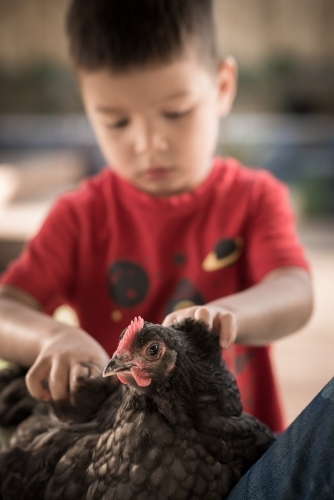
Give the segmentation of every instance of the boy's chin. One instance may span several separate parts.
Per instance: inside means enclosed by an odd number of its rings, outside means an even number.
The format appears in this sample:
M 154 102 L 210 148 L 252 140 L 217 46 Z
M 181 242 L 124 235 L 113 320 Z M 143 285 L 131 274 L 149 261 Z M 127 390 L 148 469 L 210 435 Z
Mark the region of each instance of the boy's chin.
M 179 195 L 183 193 L 191 191 L 192 189 L 191 187 L 170 185 L 169 186 L 167 183 L 155 186 L 142 184 L 140 185 L 136 185 L 137 189 L 141 190 L 149 195 L 156 197 L 165 197 Z
M 195 179 L 192 179 L 192 182 L 188 179 L 173 178 L 171 176 L 168 178 L 162 179 L 158 181 L 149 180 L 143 178 L 134 180 L 134 182 L 130 180 L 129 181 L 133 186 L 142 191 L 152 196 L 157 197 L 164 197 L 180 195 L 184 193 L 190 192 L 200 185 L 203 180 L 195 183 Z
M 177 194 L 188 190 L 186 186 L 182 183 L 180 179 L 175 178 L 174 172 L 166 170 L 165 172 L 142 175 L 135 179 L 134 184 L 139 189 L 143 191 L 152 196 L 160 197 L 165 196 L 169 196 Z
M 210 173 L 211 169 L 211 165 L 210 162 L 208 167 L 194 172 L 184 171 L 174 168 L 153 168 L 143 171 L 137 172 L 132 175 L 126 175 L 120 170 L 115 170 L 116 173 L 134 187 L 139 190 L 149 195 L 156 197 L 164 197 L 180 195 L 184 193 L 188 193 L 194 190 L 206 180 Z

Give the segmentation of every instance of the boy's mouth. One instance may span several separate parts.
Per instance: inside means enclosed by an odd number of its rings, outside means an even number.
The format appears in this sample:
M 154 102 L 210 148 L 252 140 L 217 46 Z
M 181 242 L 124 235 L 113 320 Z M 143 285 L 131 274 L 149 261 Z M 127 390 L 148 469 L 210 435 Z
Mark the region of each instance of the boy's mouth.
M 156 181 L 157 180 L 163 180 L 167 178 L 171 173 L 173 169 L 171 167 L 155 166 L 151 166 L 141 172 L 141 177 L 146 180 Z

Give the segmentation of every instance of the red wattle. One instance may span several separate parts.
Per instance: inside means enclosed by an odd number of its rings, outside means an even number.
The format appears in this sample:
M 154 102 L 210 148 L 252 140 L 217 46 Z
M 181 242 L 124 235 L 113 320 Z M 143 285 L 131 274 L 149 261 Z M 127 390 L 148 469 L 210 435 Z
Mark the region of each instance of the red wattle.
M 128 383 L 124 377 L 123 377 L 119 374 L 117 374 L 117 376 L 121 383 L 126 384 Z
M 150 377 L 143 375 L 141 371 L 137 368 L 133 367 L 131 370 L 132 375 L 136 382 L 139 387 L 144 387 L 149 386 L 152 380 Z

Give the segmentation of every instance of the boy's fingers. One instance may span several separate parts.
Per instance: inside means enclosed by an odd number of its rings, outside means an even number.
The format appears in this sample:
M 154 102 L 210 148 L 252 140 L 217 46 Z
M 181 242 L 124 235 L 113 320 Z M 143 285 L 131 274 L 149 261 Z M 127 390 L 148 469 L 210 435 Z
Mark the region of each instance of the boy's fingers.
M 182 321 L 182 319 L 188 318 L 190 317 L 196 319 L 203 319 L 204 322 L 206 320 L 201 317 L 196 318 L 198 317 L 195 316 L 197 310 L 200 309 L 207 310 L 205 309 L 207 308 L 194 306 L 189 308 L 180 309 L 174 312 L 167 315 L 164 320 L 162 324 L 164 326 L 168 326 L 174 323 L 174 322 L 178 322 Z M 205 312 L 202 313 L 205 315 Z
M 176 318 L 176 314 L 175 313 L 171 313 L 167 315 L 162 323 L 163 326 L 168 326 L 172 324 Z
M 219 335 L 221 348 L 226 348 L 235 341 L 236 333 L 236 319 L 233 313 L 227 312 L 213 313 L 207 306 L 197 306 L 194 307 L 182 309 L 168 315 L 163 322 L 163 326 L 167 326 L 176 321 L 180 321 L 184 318 L 188 317 L 192 317 L 196 320 L 202 320 Z
M 202 306 L 196 309 L 193 317 L 197 320 L 202 320 L 219 335 L 220 340 L 220 344 L 222 348 L 226 348 L 232 343 L 234 339 L 235 329 L 235 319 L 234 315 L 229 312 L 218 313 L 212 313 L 209 308 Z
M 230 313 L 222 313 L 219 318 L 220 322 L 220 330 L 219 328 L 220 333 L 219 338 L 220 336 L 220 344 L 222 348 L 227 348 L 235 340 L 236 324 L 236 319 L 234 315 Z
M 71 393 L 76 390 L 80 378 L 88 378 L 90 375 L 90 370 L 88 366 L 84 366 L 79 363 L 77 363 L 71 368 L 70 373 L 69 384 Z
M 39 399 L 46 401 L 50 400 L 51 396 L 47 386 L 46 382 L 49 378 L 50 368 L 50 364 L 48 359 L 43 359 L 43 360 L 34 364 L 29 370 L 26 375 L 25 379 L 27 387 L 29 392 L 34 398 Z
M 198 307 L 194 312 L 193 316 L 195 320 L 200 320 L 206 323 L 211 329 L 212 325 L 211 323 L 212 321 L 210 311 L 205 307 Z
M 50 373 L 49 380 L 49 388 L 51 395 L 52 399 L 56 401 L 66 399 L 69 394 L 69 368 L 67 363 L 57 358 L 53 360 L 53 361 Z

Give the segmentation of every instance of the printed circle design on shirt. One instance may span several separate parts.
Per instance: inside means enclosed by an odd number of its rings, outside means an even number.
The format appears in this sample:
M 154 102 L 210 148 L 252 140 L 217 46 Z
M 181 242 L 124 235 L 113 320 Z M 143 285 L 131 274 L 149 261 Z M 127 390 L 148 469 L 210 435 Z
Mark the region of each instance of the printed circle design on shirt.
M 108 290 L 111 297 L 116 304 L 123 307 L 131 307 L 136 305 L 143 301 L 147 294 L 149 289 L 149 280 L 145 270 L 136 264 L 130 261 L 121 260 L 115 262 L 109 267 L 107 281 L 108 279 Z
M 184 254 L 180 253 L 175 253 L 173 257 L 174 264 L 176 264 L 178 266 L 183 266 L 185 264 L 186 260 L 186 256 Z
M 177 310 L 187 307 L 190 307 L 196 305 L 202 305 L 205 303 L 202 296 L 196 289 L 194 284 L 186 278 L 184 278 L 177 284 L 176 288 L 167 304 L 166 309 L 166 315 Z
M 229 266 L 235 263 L 239 258 L 242 252 L 243 244 L 243 240 L 239 237 L 233 239 L 229 238 L 225 238 L 218 241 L 215 246 L 214 251 L 209 253 L 202 263 L 202 270 L 209 272 L 216 271 Z
M 186 308 L 191 307 L 197 305 L 196 303 L 190 300 L 182 300 L 184 301 L 177 302 L 173 309 L 173 311 L 175 311 Z
M 121 321 L 122 317 L 123 316 L 121 311 L 117 310 L 113 310 L 115 311 L 112 311 L 111 315 L 111 319 L 115 322 L 117 322 Z

